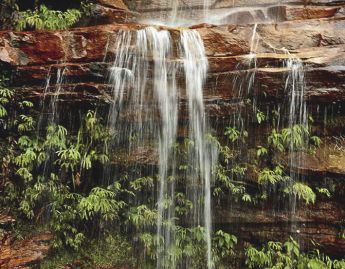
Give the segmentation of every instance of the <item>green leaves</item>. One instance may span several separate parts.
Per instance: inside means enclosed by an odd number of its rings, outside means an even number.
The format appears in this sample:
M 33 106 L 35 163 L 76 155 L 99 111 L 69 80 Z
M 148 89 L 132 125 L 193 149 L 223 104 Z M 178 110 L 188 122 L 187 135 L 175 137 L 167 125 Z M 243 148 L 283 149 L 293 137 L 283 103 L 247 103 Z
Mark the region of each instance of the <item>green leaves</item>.
M 328 256 L 321 254 L 319 250 L 315 250 L 308 253 L 301 253 L 299 244 L 291 237 L 288 241 L 283 244 L 279 242 L 270 242 L 260 250 L 251 247 L 246 250 L 246 264 L 249 268 L 262 269 L 296 269 L 294 268 L 303 269 L 337 269 L 344 268 L 345 261 L 331 260 Z
M 217 260 L 233 255 L 233 249 L 234 247 L 237 243 L 237 237 L 221 230 L 218 230 L 213 238 L 213 250 L 215 257 L 213 257 Z
M 3 118 L 7 116 L 8 114 L 6 108 L 2 105 L 0 105 L 0 118 Z
M 330 192 L 327 188 L 316 188 L 317 190 L 320 194 L 324 194 L 326 197 L 330 198 L 332 196 Z
M 20 114 L 20 123 L 18 125 L 18 131 L 22 133 L 25 132 L 34 130 L 34 122 L 33 117 L 22 114 L 21 116 Z
M 268 154 L 268 150 L 265 148 L 261 146 L 258 146 L 257 149 L 257 157 L 259 157 L 259 158 Z
M 299 199 L 303 199 L 306 203 L 307 204 L 311 203 L 315 203 L 316 197 L 316 195 L 312 189 L 308 186 L 303 183 L 299 182 L 298 182 L 296 183 L 295 183 L 291 186 L 287 187 L 284 191 L 286 193 L 295 195 Z
M 309 136 L 310 135 L 307 126 L 299 125 L 295 125 L 291 127 L 283 129 L 281 133 L 282 140 L 286 147 L 289 147 L 293 149 L 300 149 L 304 148 L 307 140 L 306 140 Z
M 115 192 L 100 187 L 96 187 L 91 190 L 90 194 L 86 197 L 82 198 L 78 205 L 79 213 L 82 219 L 89 220 L 95 218 L 97 215 L 101 220 L 108 221 L 112 221 L 116 219 L 118 215 L 120 209 L 127 205 L 122 201 L 117 201 L 117 196 Z
M 155 225 L 157 221 L 158 215 L 157 211 L 155 210 L 150 209 L 148 206 L 144 205 L 139 205 L 141 206 L 135 207 L 130 209 L 128 216 L 129 221 L 137 228 L 143 227 L 147 227 Z
M 248 133 L 245 131 L 240 131 L 238 130 L 234 127 L 227 127 L 224 134 L 226 135 L 231 142 L 233 142 L 233 143 L 241 138 L 243 140 L 248 137 Z
M 264 113 L 260 111 L 259 110 L 256 114 L 256 118 L 258 123 L 261 124 L 264 120 L 265 122 L 266 117 Z
M 284 146 L 282 136 L 276 129 L 272 129 L 272 131 L 270 135 L 268 137 L 268 144 L 272 147 L 279 152 L 283 152 L 284 150 Z
M 13 91 L 8 88 L 6 84 L 8 80 L 4 77 L 0 77 L 0 119 L 8 116 L 8 112 L 6 106 L 11 100 L 14 96 L 14 95 Z
M 268 168 L 265 168 L 261 171 L 259 172 L 258 179 L 258 183 L 261 184 L 266 184 L 268 183 L 274 185 L 279 182 L 288 180 L 290 178 L 288 177 L 283 176 L 283 167 L 281 166 L 277 166 L 272 170 Z
M 76 23 L 80 19 L 82 14 L 79 10 L 75 9 L 69 9 L 64 12 L 56 10 L 52 10 L 48 9 L 45 5 L 40 5 L 39 9 L 33 11 L 29 10 L 19 12 L 19 19 L 16 27 L 19 31 L 31 29 L 36 30 L 56 30 L 60 29 L 62 30 L 67 29 Z

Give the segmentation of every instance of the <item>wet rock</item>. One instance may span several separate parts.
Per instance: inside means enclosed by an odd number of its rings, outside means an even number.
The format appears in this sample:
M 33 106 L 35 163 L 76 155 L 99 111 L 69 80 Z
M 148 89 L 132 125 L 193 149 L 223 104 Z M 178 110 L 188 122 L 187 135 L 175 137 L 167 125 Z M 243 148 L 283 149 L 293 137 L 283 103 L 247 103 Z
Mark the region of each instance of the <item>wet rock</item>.
M 0 269 L 12 269 L 16 268 L 21 269 L 38 268 L 38 265 L 43 258 L 47 255 L 50 248 L 49 243 L 52 239 L 51 234 L 40 234 L 24 240 L 14 241 L 8 236 L 2 240 L 0 248 Z
M 334 177 L 345 176 L 345 137 L 341 136 L 335 136 L 324 139 L 320 147 L 316 150 L 315 154 L 302 153 L 299 157 L 301 160 L 297 166 L 292 166 L 291 169 L 303 174 L 307 175 L 311 175 L 318 178 L 330 177 Z M 296 153 L 291 153 L 289 158 L 293 159 L 297 157 Z
M 270 202 L 263 205 L 241 205 L 239 208 L 238 205 L 232 205 L 230 209 L 220 208 L 216 208 L 215 226 L 220 227 L 233 233 L 238 235 L 241 240 L 257 244 L 269 241 L 278 241 L 285 242 L 291 234 L 293 237 L 298 238 L 303 248 L 312 247 L 311 239 L 318 242 L 320 246 L 326 253 L 341 257 L 345 251 L 345 240 L 338 236 L 342 229 L 344 220 L 345 212 L 341 202 L 329 201 L 319 201 L 314 205 L 304 206 L 299 206 L 297 211 L 292 216 L 290 211 L 285 209 L 274 208 Z
M 16 220 L 8 214 L 0 214 L 0 269 L 26 269 L 37 268 L 41 260 L 47 255 L 50 248 L 49 244 L 52 239 L 52 235 L 48 233 L 39 234 L 22 240 L 14 240 L 11 235 L 10 231 Z
M 128 8 L 126 4 L 121 0 L 97 0 L 98 3 L 102 5 L 110 7 L 116 9 L 128 10 Z
M 340 11 L 341 7 L 323 7 L 317 6 L 319 7 L 306 7 L 308 8 L 302 7 L 295 7 L 287 8 L 286 11 L 285 16 L 286 14 L 286 20 L 305 20 L 309 19 L 326 18 L 335 16 L 339 11 Z
M 95 16 L 88 23 L 88 25 L 97 25 L 101 24 L 118 23 L 124 23 L 134 21 L 137 15 L 133 12 L 128 12 L 127 8 L 123 8 L 119 9 L 97 4 L 95 6 Z

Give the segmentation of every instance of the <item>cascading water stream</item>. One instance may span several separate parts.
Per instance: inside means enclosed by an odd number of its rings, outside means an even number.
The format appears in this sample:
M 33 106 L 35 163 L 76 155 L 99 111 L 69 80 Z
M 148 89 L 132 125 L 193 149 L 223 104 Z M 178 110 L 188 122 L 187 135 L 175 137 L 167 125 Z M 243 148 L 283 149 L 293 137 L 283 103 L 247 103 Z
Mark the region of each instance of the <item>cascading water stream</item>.
M 58 68 L 56 72 L 56 80 L 53 88 L 51 85 L 52 70 L 49 70 L 46 80 L 44 88 L 43 97 L 41 100 L 42 113 L 41 114 L 38 121 L 38 126 L 37 129 L 39 134 L 42 129 L 43 121 L 46 120 L 48 125 L 57 124 L 58 122 L 58 100 L 62 90 L 62 84 L 65 83 L 65 76 L 66 68 Z M 49 104 L 47 108 L 46 105 L 47 97 L 50 97 Z M 44 116 L 44 114 L 48 115 L 46 119 Z
M 288 107 L 285 108 L 287 114 L 287 125 L 291 134 L 288 151 L 288 163 L 290 170 L 290 177 L 292 181 L 292 186 L 296 183 L 302 181 L 303 179 L 299 170 L 303 165 L 302 150 L 307 149 L 309 139 L 307 133 L 309 133 L 307 108 L 305 98 L 305 83 L 303 63 L 299 58 L 289 57 L 285 64 L 289 71 L 285 84 L 285 91 L 288 95 Z M 290 211 L 292 224 L 294 224 L 294 217 L 296 210 L 296 194 L 292 193 L 290 196 Z
M 211 183 L 212 179 L 211 170 L 216 161 L 216 149 L 206 142 L 206 136 L 209 132 L 208 121 L 205 110 L 203 95 L 203 86 L 206 79 L 208 64 L 203 43 L 200 36 L 197 31 L 182 31 L 181 38 L 181 43 L 184 59 L 184 67 L 186 83 L 186 92 L 188 101 L 189 115 L 189 136 L 195 144 L 194 149 L 191 153 L 190 159 L 192 163 L 192 167 L 196 170 L 197 176 L 191 175 L 194 181 L 193 185 L 203 183 L 204 189 L 204 207 L 203 211 L 207 248 L 207 256 L 208 268 L 212 268 L 211 240 L 212 224 L 211 199 Z M 194 194 L 194 203 L 197 204 L 197 200 L 200 193 Z M 199 222 L 199 216 L 193 217 Z M 200 213 L 196 212 L 197 216 Z
M 212 262 L 211 239 L 212 226 L 211 191 L 212 178 L 211 171 L 217 159 L 217 150 L 207 142 L 207 135 L 209 131 L 208 122 L 203 99 L 203 88 L 206 77 L 208 64 L 202 39 L 196 30 L 185 30 L 181 32 L 180 49 L 183 66 L 178 62 L 173 62 L 174 52 L 170 34 L 167 30 L 158 31 L 154 28 L 150 27 L 135 32 L 125 31 L 119 33 L 114 48 L 116 55 L 113 66 L 111 67 L 109 80 L 113 88 L 112 103 L 108 118 L 108 127 L 113 130 L 114 136 L 109 146 L 113 150 L 127 144 L 129 152 L 139 147 L 144 147 L 146 143 L 150 142 L 154 144 L 158 153 L 159 179 L 157 198 L 158 217 L 157 222 L 157 268 L 176 268 L 176 263 L 170 263 L 168 251 L 175 245 L 174 238 L 174 222 L 175 216 L 174 205 L 175 185 L 174 180 L 169 180 L 175 173 L 176 162 L 173 151 L 173 146 L 177 139 L 177 131 L 179 100 L 176 77 L 181 67 L 184 69 L 188 109 L 189 137 L 194 143 L 193 149 L 190 153 L 190 164 L 193 170 L 188 176 L 192 181 L 191 199 L 194 201 L 195 211 L 191 225 L 195 227 L 201 224 L 205 226 L 205 240 L 207 244 L 207 258 L 208 268 L 213 268 Z M 127 122 L 126 117 L 129 111 L 135 115 L 136 123 Z M 127 142 L 128 138 L 136 135 L 136 142 Z M 147 85 L 150 78 L 154 85 Z M 155 111 L 160 115 L 158 123 Z M 149 65 L 153 66 L 152 73 Z M 151 58 L 153 63 L 148 63 Z M 166 201 L 170 201 L 168 207 Z
M 56 72 L 56 80 L 53 88 L 51 85 L 52 70 L 49 70 L 46 80 L 44 88 L 43 96 L 40 102 L 42 108 L 41 113 L 38 119 L 37 126 L 37 137 L 41 137 L 44 132 L 43 130 L 43 126 L 50 126 L 54 128 L 59 124 L 59 97 L 63 90 L 63 85 L 66 81 L 65 80 L 65 72 L 68 70 L 64 67 L 62 68 L 58 68 Z M 49 178 L 51 171 L 52 165 L 54 161 L 52 158 L 53 154 L 52 149 L 48 149 L 46 153 L 47 157 L 44 162 L 43 173 L 46 178 Z M 49 104 L 46 108 L 46 103 L 49 96 Z

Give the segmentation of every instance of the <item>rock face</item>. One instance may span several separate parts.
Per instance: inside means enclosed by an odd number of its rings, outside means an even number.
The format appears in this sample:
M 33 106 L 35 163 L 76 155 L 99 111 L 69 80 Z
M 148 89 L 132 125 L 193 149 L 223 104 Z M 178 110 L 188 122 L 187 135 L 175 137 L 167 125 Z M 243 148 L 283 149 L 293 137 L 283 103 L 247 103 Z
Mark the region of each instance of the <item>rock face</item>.
M 0 269 L 25 269 L 38 268 L 40 261 L 47 255 L 50 248 L 49 245 L 52 239 L 52 235 L 47 233 L 38 235 L 32 236 L 24 240 L 13 240 L 9 232 L 5 232 L 10 226 L 14 224 L 15 220 L 9 216 L 0 214 Z
M 202 24 L 190 27 L 201 33 L 209 63 L 209 71 L 204 93 L 206 108 L 217 123 L 225 121 L 243 106 L 243 100 L 237 100 L 239 79 L 245 83 L 250 75 L 255 74 L 255 93 L 265 105 L 284 100 L 284 80 L 290 71 L 286 66 L 286 61 L 290 58 L 298 58 L 303 62 L 306 81 L 306 98 L 312 113 L 317 116 L 325 108 L 345 105 L 345 1 L 314 0 L 307 8 L 295 1 L 284 1 L 284 5 L 275 5 L 276 1 L 266 0 L 256 1 L 256 7 L 247 8 L 252 1 L 238 0 L 210 0 L 210 7 L 223 16 L 218 25 Z M 111 86 L 107 82 L 107 73 L 113 57 L 117 52 L 114 42 L 120 31 L 134 31 L 147 26 L 139 23 L 123 23 L 72 29 L 68 31 L 30 32 L 20 32 L 6 31 L 0 32 L 0 61 L 14 68 L 13 85 L 23 97 L 38 101 L 43 95 L 47 75 L 55 82 L 58 71 L 64 69 L 65 82 L 61 86 L 59 100 L 67 105 L 102 103 L 109 104 Z M 272 207 L 268 204 L 237 208 L 233 206 L 218 209 L 215 224 L 233 232 L 248 241 L 257 242 L 265 240 L 284 240 L 291 231 L 288 224 L 291 219 L 287 212 Z M 344 226 L 345 214 L 342 197 L 334 197 L 330 200 L 322 200 L 316 204 L 299 210 L 294 217 L 296 223 L 293 233 L 299 234 L 305 245 L 311 237 L 320 243 L 328 252 L 341 256 L 345 254 L 345 241 L 338 236 Z M 320 180 L 325 177 L 345 178 L 344 151 L 334 149 L 339 143 L 333 141 L 320 149 L 314 157 L 305 154 L 304 167 L 295 167 L 310 176 L 309 180 Z M 133 8 L 145 18 L 151 17 L 160 10 L 169 11 L 171 6 L 162 6 L 160 0 L 153 0 L 148 3 L 144 1 L 127 1 L 128 8 Z M 122 1 L 99 0 L 103 12 L 116 12 L 113 14 L 129 14 Z M 141 161 L 149 165 L 155 165 L 150 149 L 143 149 L 142 154 L 152 157 L 142 160 L 139 155 L 129 161 Z M 46 248 L 36 242 L 41 241 L 34 238 L 24 242 L 24 249 L 30 244 L 37 244 L 38 249 L 45 254 Z M 181 29 L 161 26 L 156 27 L 169 30 L 173 39 L 177 39 Z M 200 7 L 204 1 L 189 1 L 189 6 Z M 113 15 L 104 15 L 104 24 L 116 21 L 111 19 Z M 252 65 L 253 55 L 253 41 L 255 45 L 255 66 Z M 337 134 L 344 134 L 344 128 L 337 126 Z M 264 23 L 265 16 L 269 17 L 274 23 Z M 337 186 L 344 189 L 345 183 L 341 180 Z M 171 61 L 179 61 L 180 57 L 177 53 Z M 49 91 L 53 95 L 55 86 L 53 82 Z M 238 8 L 227 13 L 233 5 Z M 340 109 L 339 115 L 343 116 L 345 112 Z M 9 247 L 4 253 L 12 253 Z M 130 110 L 127 118 L 132 119 Z M 36 253 L 32 257 L 41 256 Z M 8 242 L 6 246 L 13 246 Z
M 317 20 L 285 22 L 275 26 L 264 24 L 257 26 L 256 31 L 260 39 L 256 61 L 256 70 L 249 66 L 250 40 L 253 33 L 253 25 L 227 26 L 213 26 L 196 28 L 204 42 L 210 66 L 208 82 L 205 91 L 205 98 L 210 99 L 230 100 L 236 93 L 234 78 L 244 77 L 250 72 L 254 72 L 261 89 L 265 89 L 266 96 L 274 98 L 282 97 L 284 93 L 284 85 L 281 78 L 290 71 L 284 67 L 284 63 L 291 55 L 286 54 L 282 49 L 286 48 L 293 52 L 294 57 L 302 59 L 305 64 L 304 70 L 307 78 L 307 95 L 310 103 L 329 104 L 330 99 L 337 102 L 344 100 L 345 96 L 343 80 L 345 72 L 344 66 L 345 60 L 345 19 L 317 19 Z M 87 85 L 86 89 L 106 88 L 104 82 L 107 75 L 107 69 L 111 63 L 107 62 L 116 52 L 113 43 L 116 38 L 117 32 L 123 30 L 135 30 L 145 26 L 135 24 L 108 25 L 74 29 L 69 31 L 47 32 L 0 32 L 0 60 L 16 67 L 15 82 L 19 86 L 36 87 L 32 92 L 35 96 L 39 95 L 40 87 L 47 77 L 48 71 L 53 73 L 60 68 L 66 68 L 66 80 L 73 83 L 62 86 L 67 88 L 63 92 L 64 94 Z M 169 29 L 173 36 L 178 36 L 178 30 Z M 280 54 L 272 53 L 272 48 L 281 49 Z M 314 79 L 322 76 L 322 80 Z M 101 97 L 95 96 L 96 100 Z
M 128 8 L 126 4 L 121 0 L 98 0 L 97 2 L 102 5 L 117 9 L 128 10 Z
M 296 238 L 298 238 L 303 247 L 313 247 L 311 240 L 318 242 L 324 252 L 337 257 L 343 257 L 345 252 L 345 240 L 338 236 L 340 232 L 345 232 L 339 228 L 344 224 L 344 208 L 341 203 L 326 201 L 320 201 L 315 205 L 306 208 L 302 206 L 292 217 L 288 211 L 281 211 L 268 205 L 262 206 L 241 206 L 240 208 L 236 206 L 231 207 L 231 210 L 217 209 L 216 225 L 237 235 L 241 240 L 258 243 L 270 241 L 284 241 L 288 239 L 290 235 Z M 293 224 L 288 223 L 293 219 Z

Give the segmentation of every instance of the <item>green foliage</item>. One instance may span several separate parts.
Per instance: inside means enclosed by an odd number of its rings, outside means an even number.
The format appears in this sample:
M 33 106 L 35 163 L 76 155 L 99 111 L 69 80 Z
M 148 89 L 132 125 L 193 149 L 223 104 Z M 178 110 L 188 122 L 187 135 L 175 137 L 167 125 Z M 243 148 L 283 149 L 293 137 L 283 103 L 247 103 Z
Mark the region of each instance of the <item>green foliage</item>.
M 95 112 L 89 110 L 77 136 L 69 136 L 67 130 L 62 126 L 51 125 L 47 127 L 45 138 L 39 138 L 34 132 L 34 120 L 30 117 L 21 113 L 13 126 L 17 126 L 19 136 L 13 144 L 14 150 L 9 162 L 18 177 L 14 185 L 10 179 L 5 186 L 6 195 L 4 199 L 18 205 L 18 213 L 25 215 L 28 219 L 38 221 L 49 211 L 50 218 L 46 223 L 50 230 L 54 232 L 55 238 L 53 246 L 57 248 L 68 246 L 75 249 L 79 249 L 88 233 L 95 231 L 96 223 L 105 231 L 105 224 L 118 218 L 119 211 L 126 204 L 117 198 L 121 191 L 115 184 L 106 188 L 100 187 L 90 188 L 92 169 L 97 163 L 104 164 L 109 160 L 102 144 L 107 140 L 108 135 L 105 127 L 101 125 L 100 120 Z M 30 102 L 22 101 L 18 106 L 24 109 L 31 108 Z M 82 186 L 87 190 L 82 193 L 72 191 Z M 4 98 L 13 96 L 7 91 L 3 89 L 2 93 Z M 81 228 L 89 221 L 91 229 Z M 22 182 L 18 182 L 19 178 Z M 17 188 L 13 188 L 16 184 Z
M 260 111 L 259 110 L 256 114 L 256 118 L 258 123 L 261 124 L 264 120 L 265 122 L 266 117 L 264 113 Z
M 24 101 L 20 102 L 15 99 L 15 92 L 8 87 L 9 80 L 6 76 L 2 75 L 0 78 L 0 126 L 4 132 L 18 131 L 22 133 L 33 130 L 34 121 L 32 117 L 26 114 L 33 106 L 33 103 L 29 101 Z
M 258 178 L 258 182 L 261 184 L 266 184 L 268 183 L 274 185 L 279 182 L 289 180 L 289 177 L 283 176 L 283 167 L 281 166 L 277 166 L 272 170 L 268 168 L 265 168 L 261 171 L 260 172 Z
M 95 111 L 88 111 L 75 135 L 60 125 L 49 125 L 45 133 L 38 136 L 34 129 L 35 121 L 30 115 L 33 104 L 27 100 L 16 101 L 14 92 L 8 88 L 6 79 L 1 79 L 0 84 L 0 121 L 7 140 L 11 142 L 3 155 L 5 171 L 1 174 L 5 180 L 3 195 L 0 200 L 2 204 L 12 204 L 13 211 L 22 218 L 33 223 L 46 223 L 46 227 L 54 234 L 53 246 L 59 250 L 65 249 L 83 252 L 90 239 L 99 236 L 109 247 L 95 248 L 94 255 L 87 249 L 87 255 L 93 259 L 86 265 L 91 267 L 109 261 L 109 266 L 113 266 L 116 261 L 109 258 L 112 249 L 117 253 L 118 249 L 115 245 L 119 243 L 113 234 L 130 231 L 132 242 L 140 255 L 136 260 L 154 264 L 164 248 L 166 268 L 174 267 L 178 268 L 187 262 L 190 268 L 206 268 L 206 254 L 205 227 L 189 227 L 189 218 L 199 210 L 187 194 L 191 187 L 187 176 L 194 168 L 187 162 L 194 144 L 192 140 L 186 139 L 180 144 L 174 146 L 175 154 L 180 161 L 176 168 L 176 176 L 169 177 L 168 184 L 176 184 L 174 195 L 166 196 L 162 204 L 163 211 L 174 210 L 173 218 L 163 220 L 162 229 L 168 231 L 174 239 L 168 247 L 161 236 L 157 236 L 158 206 L 154 193 L 158 183 L 155 176 L 142 176 L 142 167 L 126 169 L 125 175 L 109 186 L 101 181 L 102 167 L 109 164 L 109 159 L 106 144 L 110 136 L 109 131 L 101 124 L 101 120 Z M 292 195 L 308 204 L 315 202 L 316 196 L 312 188 L 300 182 L 294 182 L 277 156 L 287 151 L 306 151 L 313 147 L 320 147 L 321 139 L 315 136 L 309 137 L 311 132 L 299 124 L 290 128 L 279 129 L 276 124 L 270 134 L 265 133 L 247 150 L 242 150 L 241 146 L 247 142 L 248 132 L 234 127 L 226 128 L 224 145 L 213 136 L 208 136 L 209 143 L 214 143 L 220 152 L 219 164 L 214 169 L 216 179 L 212 187 L 213 197 L 220 203 L 228 199 L 243 203 L 259 203 L 261 199 L 267 199 L 272 189 L 278 194 Z M 247 251 L 247 264 L 249 268 L 324 268 L 318 266 L 324 262 L 329 265 L 329 260 L 320 254 L 301 254 L 298 245 L 292 239 L 285 244 L 270 242 L 261 251 L 251 247 Z M 219 229 L 212 234 L 213 263 L 215 268 L 224 268 L 233 255 L 238 238 Z M 259 110 L 255 118 L 259 124 L 269 119 Z M 327 188 L 315 188 L 319 193 L 328 197 L 331 195 Z M 334 269 L 343 262 L 331 261 Z M 129 245 L 125 242 L 122 246 L 131 253 Z M 55 260 L 48 263 L 47 267 L 60 262 Z M 187 188 L 186 193 L 181 187 L 180 183 Z M 24 27 L 37 27 L 35 23 Z M 122 255 L 126 261 L 126 254 Z M 295 266 L 302 263 L 302 267 Z
M 306 203 L 307 204 L 311 203 L 315 203 L 316 197 L 316 195 L 312 189 L 308 186 L 303 183 L 299 182 L 297 182 L 290 186 L 285 189 L 285 193 L 293 194 L 294 195 L 299 199 L 303 199 Z
M 88 0 L 84 1 L 82 1 L 80 6 L 80 10 L 83 16 L 88 17 L 92 17 L 96 15 L 95 6 L 96 5 Z
M 190 262 L 190 268 L 200 269 L 201 268 L 205 268 L 206 261 L 204 256 L 206 250 L 205 231 L 203 227 L 199 226 L 192 228 L 187 228 L 179 226 L 174 226 L 175 244 L 171 245 L 167 251 L 167 255 L 164 260 L 167 262 L 163 266 L 169 269 L 170 267 L 185 263 L 188 259 Z M 234 255 L 234 247 L 237 243 L 237 238 L 219 229 L 213 236 L 212 242 L 213 264 L 220 267 L 224 260 Z M 157 249 L 160 249 L 159 245 L 164 243 L 163 238 L 157 238 L 157 234 L 143 233 L 139 237 L 147 256 L 153 261 L 158 257 Z
M 50 30 L 67 29 L 75 24 L 80 19 L 82 14 L 79 10 L 75 9 L 69 9 L 64 12 L 56 10 L 52 10 L 48 9 L 45 5 L 40 5 L 40 7 L 34 11 L 30 10 L 23 11 L 19 12 L 19 19 L 17 23 L 16 29 L 20 31 L 29 29 L 38 30 Z
M 135 265 L 135 261 L 133 257 L 133 250 L 131 244 L 127 238 L 117 235 L 108 234 L 103 238 L 101 243 L 98 239 L 91 240 L 77 252 L 72 252 L 68 250 L 64 249 L 58 252 L 53 253 L 42 261 L 40 267 L 42 269 L 61 269 L 66 267 L 66 264 L 74 265 L 78 268 L 111 268 L 114 266 L 122 266 L 120 265 L 128 266 Z
M 137 228 L 154 226 L 155 225 L 157 221 L 158 215 L 157 211 L 155 210 L 150 209 L 147 205 L 140 205 L 140 206 L 132 208 L 129 212 L 128 218 L 131 223 Z
M 284 146 L 282 138 L 282 136 L 276 129 L 272 129 L 272 131 L 269 137 L 268 138 L 268 143 L 273 149 L 278 151 L 279 152 L 283 152 L 284 150 Z
M 240 139 L 244 139 L 248 137 L 248 133 L 246 131 L 242 131 L 238 130 L 234 127 L 227 127 L 224 134 L 226 135 L 231 142 L 234 142 Z
M 119 210 L 123 208 L 126 205 L 125 202 L 116 200 L 118 194 L 109 188 L 105 189 L 100 187 L 96 187 L 91 190 L 89 195 L 87 197 L 83 197 L 80 201 L 78 205 L 78 210 L 80 215 L 82 219 L 88 220 L 93 219 L 98 215 L 98 219 L 101 221 L 112 221 L 119 217 L 118 216 Z
M 345 267 L 345 260 L 337 261 L 339 260 L 332 260 L 327 256 L 322 254 L 317 250 L 312 251 L 309 253 L 301 253 L 300 248 L 297 242 L 291 238 L 291 239 L 283 244 L 278 242 L 268 242 L 261 250 L 251 247 L 246 250 L 246 264 L 249 268 L 262 269 L 296 269 L 294 268 L 303 269 L 340 269 Z
M 237 240 L 236 236 L 232 235 L 221 230 L 218 230 L 213 238 L 213 253 L 214 259 L 216 263 L 222 259 L 234 255 L 234 251 L 233 250 L 236 244 L 237 244 Z
M 261 157 L 266 155 L 268 154 L 268 150 L 264 147 L 260 146 L 258 146 L 257 151 L 257 157 Z
M 332 196 L 330 192 L 327 188 L 317 188 L 317 190 L 319 193 L 324 195 L 329 198 Z

